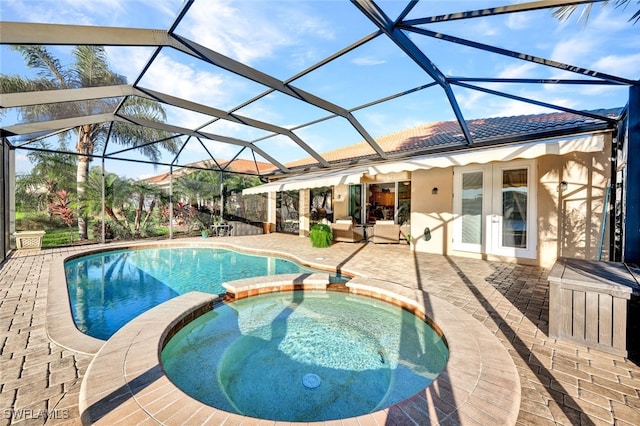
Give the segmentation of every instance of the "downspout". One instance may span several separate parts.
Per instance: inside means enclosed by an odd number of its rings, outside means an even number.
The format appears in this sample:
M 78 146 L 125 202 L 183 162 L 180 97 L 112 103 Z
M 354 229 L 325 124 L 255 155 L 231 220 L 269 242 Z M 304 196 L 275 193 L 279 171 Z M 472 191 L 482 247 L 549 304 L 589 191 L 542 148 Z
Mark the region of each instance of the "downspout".
M 611 148 L 610 171 L 609 204 L 608 208 L 609 224 L 609 261 L 620 261 L 619 257 L 616 252 L 615 235 L 617 225 L 616 218 L 617 177 L 618 167 L 617 159 L 618 157 L 618 141 L 621 136 L 620 122 L 616 123 L 616 128 L 612 134 Z

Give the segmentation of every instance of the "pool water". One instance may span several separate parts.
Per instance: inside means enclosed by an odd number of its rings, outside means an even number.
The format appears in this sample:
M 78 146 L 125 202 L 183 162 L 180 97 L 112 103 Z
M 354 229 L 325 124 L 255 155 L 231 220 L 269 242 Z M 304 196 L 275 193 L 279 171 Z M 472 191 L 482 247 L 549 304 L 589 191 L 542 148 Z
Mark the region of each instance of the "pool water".
M 140 314 L 176 296 L 195 290 L 217 294 L 225 293 L 222 283 L 233 280 L 257 276 L 281 274 L 319 272 L 287 260 L 275 257 L 251 255 L 225 249 L 211 248 L 163 247 L 159 248 L 110 251 L 81 257 L 64 263 L 73 319 L 79 330 L 90 336 L 106 340 L 128 322 Z M 333 276 L 334 280 L 341 281 L 340 276 Z
M 444 368 L 448 357 L 448 350 L 444 341 L 428 324 L 403 309 L 378 300 L 341 292 L 325 291 L 293 291 L 251 297 L 219 306 L 188 324 L 168 341 L 162 352 L 163 367 L 174 384 L 199 401 L 226 411 L 268 420 L 306 422 L 331 420 L 361 415 L 394 405 L 427 387 Z

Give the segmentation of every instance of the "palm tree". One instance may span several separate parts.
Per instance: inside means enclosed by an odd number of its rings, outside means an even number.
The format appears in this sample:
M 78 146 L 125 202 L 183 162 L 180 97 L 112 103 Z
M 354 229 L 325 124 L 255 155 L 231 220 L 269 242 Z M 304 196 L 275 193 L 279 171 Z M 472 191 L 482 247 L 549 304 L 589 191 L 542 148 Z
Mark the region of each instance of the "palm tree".
M 20 76 L 0 75 L 0 91 L 6 93 L 60 89 L 67 89 L 126 84 L 126 78 L 112 71 L 109 67 L 105 50 L 103 46 L 76 46 L 71 53 L 75 62 L 69 67 L 64 67 L 45 47 L 37 45 L 27 46 L 18 45 L 12 47 L 22 54 L 28 67 L 38 71 L 37 77 L 33 79 L 26 79 Z M 78 231 L 80 239 L 87 239 L 87 217 L 79 212 L 84 212 L 85 190 L 92 156 L 99 147 L 104 147 L 107 142 L 108 123 L 83 125 L 71 131 L 77 135 L 76 150 L 78 157 L 76 181 L 78 202 Z M 27 121 L 37 121 L 80 116 L 85 116 L 114 111 L 121 102 L 121 98 L 106 98 L 90 101 L 62 103 L 22 107 L 20 111 L 21 118 Z M 143 155 L 154 161 L 159 160 L 160 152 L 158 144 L 147 144 L 158 139 L 161 147 L 173 153 L 177 153 L 177 141 L 173 139 L 165 139 L 168 135 L 164 132 L 149 128 L 121 123 L 115 123 L 110 131 L 109 142 L 130 147 L 138 146 Z M 156 121 L 164 121 L 167 115 L 159 103 L 140 97 L 129 97 L 119 110 L 130 116 Z
M 230 192 L 237 193 L 241 193 L 243 189 L 257 186 L 263 183 L 262 182 L 259 177 L 246 175 L 234 174 L 224 180 L 225 188 Z
M 130 230 L 127 223 L 122 221 L 116 213 L 129 203 L 133 187 L 131 180 L 122 178 L 113 173 L 105 173 L 104 176 L 100 167 L 94 167 L 89 174 L 86 185 L 87 195 L 84 206 L 88 213 L 96 215 L 101 213 L 103 207 L 106 214 L 116 226 L 118 226 L 123 233 L 130 237 Z M 103 178 L 104 180 L 104 201 L 102 198 L 102 192 Z
M 57 193 L 61 190 L 65 190 L 68 195 L 70 193 L 75 181 L 74 170 L 77 167 L 74 155 L 65 153 L 67 150 L 63 143 L 59 148 L 60 152 L 50 153 L 42 151 L 32 151 L 27 155 L 33 166 L 29 179 L 32 186 L 32 191 L 42 193 L 46 205 L 53 203 L 58 197 Z M 51 216 L 51 212 L 48 208 L 49 215 Z
M 175 182 L 176 188 L 174 192 L 178 194 L 188 203 L 201 208 L 209 199 L 213 202 L 214 198 L 220 196 L 220 176 L 218 172 L 198 170 L 179 177 Z

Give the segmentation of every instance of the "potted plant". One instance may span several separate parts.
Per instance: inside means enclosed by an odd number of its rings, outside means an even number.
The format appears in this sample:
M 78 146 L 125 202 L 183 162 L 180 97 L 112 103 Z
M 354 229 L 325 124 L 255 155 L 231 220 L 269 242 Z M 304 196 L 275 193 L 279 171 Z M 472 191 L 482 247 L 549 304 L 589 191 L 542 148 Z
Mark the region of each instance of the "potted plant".
M 202 239 L 203 238 L 207 238 L 209 235 L 209 231 L 207 229 L 203 229 L 201 232 Z
M 327 224 L 317 223 L 311 227 L 309 235 L 312 243 L 312 247 L 322 248 L 329 247 L 331 244 L 333 239 L 332 230 Z

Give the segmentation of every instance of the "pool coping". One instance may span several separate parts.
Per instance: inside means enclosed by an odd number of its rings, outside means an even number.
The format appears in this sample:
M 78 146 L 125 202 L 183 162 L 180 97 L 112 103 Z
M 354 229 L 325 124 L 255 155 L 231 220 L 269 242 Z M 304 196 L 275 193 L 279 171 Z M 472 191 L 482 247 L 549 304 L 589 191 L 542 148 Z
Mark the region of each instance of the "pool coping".
M 64 261 L 74 256 L 54 261 L 50 275 L 49 294 L 47 308 L 47 329 L 51 339 L 70 349 L 95 355 L 83 379 L 80 394 L 79 407 L 83 423 L 127 424 L 147 422 L 166 424 L 219 424 L 228 422 L 247 424 L 262 424 L 261 420 L 226 412 L 206 405 L 185 394 L 168 379 L 160 363 L 160 351 L 168 336 L 195 317 L 211 308 L 221 296 L 198 292 L 191 292 L 168 301 L 144 313 L 126 325 L 107 341 L 91 338 L 78 331 L 71 316 L 64 271 Z M 471 315 L 443 300 L 420 290 L 408 288 L 396 283 L 361 276 L 352 278 L 346 286 L 354 293 L 374 297 L 424 314 L 446 338 L 450 353 L 446 368 L 427 388 L 408 399 L 388 408 L 355 418 L 313 423 L 318 424 L 384 424 L 388 422 L 402 424 L 515 424 L 520 406 L 520 379 L 515 365 L 507 350 L 492 333 Z M 304 288 L 304 283 L 280 276 L 264 277 L 264 283 L 252 292 L 284 291 L 298 287 Z M 147 248 L 170 246 L 204 246 L 228 248 L 259 254 L 269 254 L 301 261 L 292 256 L 272 251 L 249 250 L 229 244 L 190 243 L 142 244 Z M 137 243 L 92 250 L 89 254 L 112 249 L 141 248 Z M 315 282 L 308 287 L 318 292 L 319 284 Z M 289 422 L 269 422 L 269 424 L 293 424 Z M 323 267 L 300 261 L 307 266 Z M 247 297 L 251 290 L 246 286 Z

